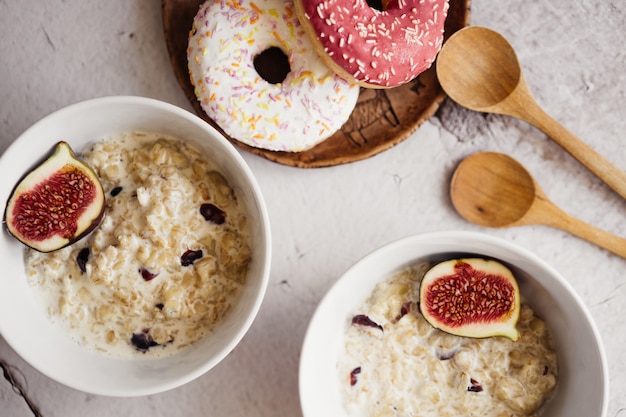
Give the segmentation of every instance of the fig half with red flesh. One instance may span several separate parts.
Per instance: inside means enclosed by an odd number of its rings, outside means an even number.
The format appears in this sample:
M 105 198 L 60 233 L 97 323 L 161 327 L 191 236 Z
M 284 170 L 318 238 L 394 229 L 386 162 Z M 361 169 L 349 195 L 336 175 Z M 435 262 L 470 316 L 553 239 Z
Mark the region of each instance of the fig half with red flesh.
M 26 245 L 40 252 L 51 252 L 73 243 L 85 236 L 99 224 L 104 214 L 105 195 L 100 180 L 92 169 L 76 157 L 68 143 L 61 141 L 56 144 L 51 155 L 24 176 L 16 186 L 7 202 L 4 218 L 9 233 Z
M 420 284 L 420 310 L 425 319 L 434 327 L 451 334 L 459 336 L 478 338 L 497 336 L 503 336 L 515 341 L 520 337 L 516 327 L 520 309 L 520 296 L 518 284 L 512 272 L 500 262 L 476 258 L 470 259 L 454 259 L 437 264 L 427 271 Z

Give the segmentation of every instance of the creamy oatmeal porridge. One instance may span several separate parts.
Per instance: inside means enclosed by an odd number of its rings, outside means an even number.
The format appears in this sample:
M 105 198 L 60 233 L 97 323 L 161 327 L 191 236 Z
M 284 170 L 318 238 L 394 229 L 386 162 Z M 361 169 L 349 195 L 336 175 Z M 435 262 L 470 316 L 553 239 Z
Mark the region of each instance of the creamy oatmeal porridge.
M 385 281 L 378 284 L 370 297 L 356 314 L 346 330 L 344 350 L 337 365 L 345 407 L 350 416 L 434 416 L 441 417 L 464 416 L 488 416 L 499 417 L 536 416 L 541 406 L 554 390 L 557 382 L 557 361 L 547 326 L 523 300 L 518 325 L 521 337 L 515 342 L 503 337 L 476 339 L 453 336 L 431 327 L 420 314 L 417 304 L 419 297 L 419 282 L 430 265 L 421 265 L 403 271 Z
M 92 234 L 70 246 L 51 253 L 27 252 L 26 265 L 29 282 L 40 296 L 51 319 L 67 328 L 72 337 L 88 347 L 122 357 L 142 351 L 148 357 L 168 355 L 196 341 L 210 333 L 236 300 L 245 281 L 250 258 L 249 233 L 246 214 L 233 189 L 215 165 L 188 144 L 176 138 L 148 133 L 127 133 L 102 140 L 81 158 L 97 172 L 107 196 L 104 220 Z

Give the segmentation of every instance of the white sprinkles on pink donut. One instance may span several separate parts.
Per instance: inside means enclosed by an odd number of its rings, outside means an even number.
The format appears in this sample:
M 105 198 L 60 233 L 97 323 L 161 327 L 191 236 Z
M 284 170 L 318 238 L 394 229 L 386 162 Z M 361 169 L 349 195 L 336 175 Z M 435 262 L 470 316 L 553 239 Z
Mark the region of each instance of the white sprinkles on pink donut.
M 347 121 L 358 99 L 359 87 L 336 75 L 322 60 L 314 50 L 310 40 L 296 17 L 291 0 L 208 0 L 200 8 L 195 18 L 189 40 L 188 59 L 191 81 L 203 109 L 229 136 L 251 146 L 276 151 L 300 151 L 308 149 L 329 137 Z M 282 82 L 274 84 L 261 77 L 254 66 L 254 58 L 271 47 L 279 47 L 289 59 L 290 71 Z
M 449 5 L 447 0 L 390 0 L 383 11 L 368 6 L 367 0 L 297 0 L 296 6 L 302 24 L 315 34 L 322 50 L 332 62 L 329 64 L 339 73 L 363 86 L 384 88 L 399 86 L 413 79 L 431 66 L 443 42 L 444 25 Z

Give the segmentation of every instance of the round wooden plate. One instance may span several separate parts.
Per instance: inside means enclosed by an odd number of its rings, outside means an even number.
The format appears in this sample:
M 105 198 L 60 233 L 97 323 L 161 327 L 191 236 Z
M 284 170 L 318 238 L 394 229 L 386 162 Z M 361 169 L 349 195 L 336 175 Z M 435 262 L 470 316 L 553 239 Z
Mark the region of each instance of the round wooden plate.
M 402 86 L 390 89 L 361 89 L 359 98 L 351 116 L 341 129 L 326 140 L 312 148 L 298 153 L 271 151 L 252 147 L 228 136 L 204 113 L 196 97 L 189 78 L 186 52 L 189 33 L 195 16 L 200 6 L 206 0 L 162 0 L 162 16 L 166 43 L 175 75 L 185 94 L 199 116 L 216 128 L 233 143 L 245 150 L 281 164 L 303 168 L 326 167 L 357 161 L 370 157 L 390 148 L 404 140 L 424 122 L 434 114 L 446 96 L 437 80 L 434 65 L 412 81 Z M 470 0 L 450 0 L 450 6 L 445 26 L 445 39 L 470 23 Z

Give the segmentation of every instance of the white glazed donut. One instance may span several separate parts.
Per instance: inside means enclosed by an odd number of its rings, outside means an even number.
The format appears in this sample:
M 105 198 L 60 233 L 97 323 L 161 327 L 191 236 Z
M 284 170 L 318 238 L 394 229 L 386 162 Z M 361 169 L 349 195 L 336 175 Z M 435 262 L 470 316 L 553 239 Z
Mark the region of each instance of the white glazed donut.
M 329 137 L 345 123 L 355 106 L 359 93 L 359 87 L 337 76 L 319 57 L 295 15 L 292 0 L 208 0 L 200 8 L 195 18 L 189 40 L 188 61 L 191 81 L 203 109 L 229 136 L 248 145 L 269 150 L 297 152 L 308 149 Z M 282 82 L 272 83 L 260 76 L 253 59 L 272 47 L 281 49 L 288 59 L 290 70 Z

